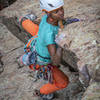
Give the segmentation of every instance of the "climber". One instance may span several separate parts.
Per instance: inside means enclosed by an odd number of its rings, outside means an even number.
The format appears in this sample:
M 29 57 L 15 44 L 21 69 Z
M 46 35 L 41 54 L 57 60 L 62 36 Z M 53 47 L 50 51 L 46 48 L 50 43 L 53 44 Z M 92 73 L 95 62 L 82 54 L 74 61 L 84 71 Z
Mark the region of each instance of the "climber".
M 51 100 L 53 97 L 53 93 L 58 90 L 60 90 L 67 87 L 69 82 L 67 75 L 66 75 L 60 70 L 58 66 L 59 66 L 62 52 L 61 54 L 62 49 L 56 45 L 55 38 L 58 33 L 59 25 L 58 26 L 59 21 L 64 19 L 64 11 L 63 7 L 64 3 L 63 0 L 40 0 L 40 6 L 43 12 L 45 12 L 45 15 L 43 15 L 42 19 L 39 25 L 39 26 L 33 22 L 32 21 L 32 14 L 26 15 L 27 16 L 22 18 L 21 17 L 20 22 L 23 28 L 33 36 L 28 42 L 25 46 L 24 51 L 25 49 L 25 54 L 20 57 L 21 62 L 25 65 L 29 65 L 32 70 L 38 70 L 40 74 L 39 74 L 38 78 L 39 77 L 43 76 L 43 78 L 48 80 L 48 83 L 44 85 L 38 90 L 35 91 L 35 94 L 37 94 L 44 99 L 49 100 Z

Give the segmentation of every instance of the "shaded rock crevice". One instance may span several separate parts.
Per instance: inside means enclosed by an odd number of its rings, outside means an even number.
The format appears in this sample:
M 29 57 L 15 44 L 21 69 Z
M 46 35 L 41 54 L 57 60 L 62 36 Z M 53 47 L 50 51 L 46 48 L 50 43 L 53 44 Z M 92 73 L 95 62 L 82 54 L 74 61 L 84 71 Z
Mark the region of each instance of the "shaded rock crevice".
M 4 9 L 4 8 L 8 7 L 16 1 L 18 0 L 0 0 L 0 10 Z

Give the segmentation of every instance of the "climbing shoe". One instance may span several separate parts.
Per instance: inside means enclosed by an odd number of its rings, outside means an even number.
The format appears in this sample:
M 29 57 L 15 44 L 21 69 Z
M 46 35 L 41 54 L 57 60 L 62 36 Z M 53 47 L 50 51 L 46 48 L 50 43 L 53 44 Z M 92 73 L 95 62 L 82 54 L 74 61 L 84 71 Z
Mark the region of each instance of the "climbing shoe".
M 33 94 L 34 96 L 38 96 L 42 99 L 40 100 L 53 100 L 54 96 L 54 94 L 53 93 L 49 94 L 45 95 L 47 94 L 41 94 L 39 90 L 35 90 Z
M 28 19 L 32 21 L 36 20 L 37 18 L 38 17 L 34 14 L 27 14 L 24 16 L 19 17 L 21 18 L 17 18 L 17 22 L 20 26 L 21 24 L 24 20 Z
M 50 94 L 46 94 L 48 95 L 42 94 L 40 95 L 41 99 L 44 100 L 53 100 L 54 96 L 54 94 L 52 93 Z

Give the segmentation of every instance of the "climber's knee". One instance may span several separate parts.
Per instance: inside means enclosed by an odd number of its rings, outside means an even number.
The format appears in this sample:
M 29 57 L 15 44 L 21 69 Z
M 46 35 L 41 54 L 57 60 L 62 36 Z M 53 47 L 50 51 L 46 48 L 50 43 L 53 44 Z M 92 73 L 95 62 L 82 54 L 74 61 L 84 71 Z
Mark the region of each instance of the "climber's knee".
M 67 87 L 69 83 L 69 79 L 67 79 L 63 84 L 62 88 L 66 88 Z
M 62 82 L 56 84 L 57 87 L 63 89 L 61 88 L 66 88 L 68 86 L 69 82 L 69 80 L 67 76 L 66 80 L 65 80 Z

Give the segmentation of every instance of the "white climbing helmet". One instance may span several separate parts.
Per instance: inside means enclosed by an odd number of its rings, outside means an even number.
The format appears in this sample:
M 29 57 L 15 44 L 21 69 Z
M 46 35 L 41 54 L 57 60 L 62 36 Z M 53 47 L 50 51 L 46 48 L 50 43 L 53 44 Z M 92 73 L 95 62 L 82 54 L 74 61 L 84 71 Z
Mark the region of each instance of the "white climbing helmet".
M 63 0 L 40 0 L 40 9 L 41 7 L 42 11 L 46 11 L 49 12 L 58 8 L 64 5 L 64 4 Z

